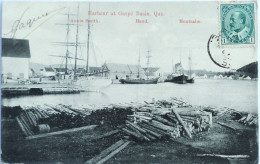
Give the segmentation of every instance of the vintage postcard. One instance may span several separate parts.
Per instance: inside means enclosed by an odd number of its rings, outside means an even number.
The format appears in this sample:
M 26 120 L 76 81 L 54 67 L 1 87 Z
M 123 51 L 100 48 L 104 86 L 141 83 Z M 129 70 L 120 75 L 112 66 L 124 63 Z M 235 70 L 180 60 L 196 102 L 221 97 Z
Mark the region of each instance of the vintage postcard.
M 29 1 L 6 1 L 2 2 L 1 105 L 1 163 L 120 163 L 125 164 L 148 163 L 168 164 L 205 163 L 258 163 L 258 21 L 258 1 L 250 1 L 149 1 L 122 2 L 62 1 L 37 2 Z

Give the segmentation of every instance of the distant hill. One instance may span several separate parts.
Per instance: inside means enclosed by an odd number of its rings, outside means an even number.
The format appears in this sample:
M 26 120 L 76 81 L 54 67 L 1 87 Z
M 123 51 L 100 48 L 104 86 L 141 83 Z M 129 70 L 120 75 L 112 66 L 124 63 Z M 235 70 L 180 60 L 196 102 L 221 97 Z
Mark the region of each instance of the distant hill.
M 240 72 L 246 74 L 246 75 L 254 78 L 258 76 L 258 62 L 253 62 L 251 63 L 246 65 L 236 70 L 238 71 L 236 72 Z

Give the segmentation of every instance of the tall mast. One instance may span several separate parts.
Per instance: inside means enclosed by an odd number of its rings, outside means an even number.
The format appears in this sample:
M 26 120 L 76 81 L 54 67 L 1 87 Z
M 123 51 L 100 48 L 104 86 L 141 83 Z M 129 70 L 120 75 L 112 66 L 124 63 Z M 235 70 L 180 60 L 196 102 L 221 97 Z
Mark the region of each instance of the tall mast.
M 148 52 L 147 57 L 146 55 L 147 59 L 147 70 L 146 68 L 147 77 L 148 79 L 149 73 L 149 61 L 152 56 L 149 54 L 150 52 L 148 48 L 147 54 Z
M 140 69 L 139 71 L 140 63 L 140 49 L 139 47 L 139 52 L 138 65 L 138 79 L 140 74 L 139 73 Z
M 67 43 L 66 47 L 67 46 L 66 54 L 65 69 L 65 74 L 68 74 L 68 70 L 67 72 L 68 68 L 68 64 L 69 50 L 68 49 L 69 45 L 68 47 L 69 38 L 70 24 L 69 25 L 70 17 L 70 12 L 68 9 L 68 15 L 67 13 L 68 18 L 67 29 L 66 41 Z
M 189 69 L 190 79 L 191 77 L 191 49 L 189 49 Z
M 88 73 L 89 67 L 89 44 L 90 30 L 90 22 L 89 24 L 90 17 L 90 13 L 89 15 L 90 9 L 90 2 L 89 5 L 89 10 L 88 15 L 89 13 L 88 18 L 88 33 L 87 46 L 87 60 L 86 69 L 86 73 Z
M 69 43 L 69 39 L 70 27 L 72 25 L 76 25 L 71 23 L 70 22 L 70 16 L 72 15 L 72 16 L 76 14 L 74 14 L 70 14 L 70 10 L 68 8 L 68 13 L 66 14 L 61 14 L 63 15 L 67 15 L 67 23 L 63 24 L 55 24 L 58 25 L 65 25 L 67 26 L 66 33 L 66 42 L 55 42 L 53 43 L 60 45 L 58 46 L 62 46 L 66 45 L 66 49 L 65 62 L 65 74 L 68 74 L 68 59 L 70 58 L 69 55 L 69 45 L 70 47 L 72 43 Z M 62 57 L 60 56 L 55 56 L 58 57 Z M 52 54 L 51 56 L 53 56 Z
M 79 10 L 79 6 L 78 4 L 77 13 L 77 21 L 76 32 L 76 36 L 75 51 L 75 58 L 74 73 L 74 79 L 76 79 L 77 64 L 77 54 L 78 40 L 78 24 Z

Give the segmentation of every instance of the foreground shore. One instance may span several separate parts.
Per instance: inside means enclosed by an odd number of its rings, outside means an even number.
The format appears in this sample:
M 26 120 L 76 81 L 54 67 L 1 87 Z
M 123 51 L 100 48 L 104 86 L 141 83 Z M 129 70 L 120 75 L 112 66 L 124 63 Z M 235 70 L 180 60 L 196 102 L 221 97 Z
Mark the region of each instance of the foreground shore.
M 114 129 L 119 126 L 111 126 L 113 120 L 109 117 L 110 122 L 105 119 L 94 129 L 46 137 L 30 140 L 26 140 L 24 135 L 19 126 L 15 118 L 18 115 L 12 114 L 6 115 L 2 115 L 2 161 L 11 163 L 24 162 L 54 163 L 58 162 L 67 163 L 83 163 L 91 159 L 110 146 L 121 139 L 132 141 L 131 143 L 117 154 L 105 162 L 108 163 L 234 163 L 257 163 L 258 159 L 258 153 L 257 130 L 256 126 L 249 126 L 237 121 L 237 115 L 230 111 L 220 112 L 211 109 L 213 116 L 211 129 L 192 134 L 192 139 L 185 135 L 181 137 L 158 140 L 151 142 L 141 142 L 131 137 L 126 137 L 125 133 L 117 133 L 106 138 L 96 139 L 100 136 Z M 237 159 L 214 157 L 199 157 L 198 154 L 239 155 L 247 155 L 249 158 Z M 217 123 L 220 122 L 224 123 L 233 128 L 228 128 Z M 124 124 L 124 120 L 121 120 L 120 124 Z M 101 112 L 99 117 L 104 117 Z M 128 114 L 124 112 L 122 115 Z M 55 131 L 55 126 L 52 130 Z

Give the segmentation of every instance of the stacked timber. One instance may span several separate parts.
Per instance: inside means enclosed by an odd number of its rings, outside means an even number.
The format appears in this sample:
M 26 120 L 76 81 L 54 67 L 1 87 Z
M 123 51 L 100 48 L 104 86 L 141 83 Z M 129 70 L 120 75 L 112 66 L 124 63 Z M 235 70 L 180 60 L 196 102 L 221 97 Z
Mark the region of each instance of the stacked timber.
M 127 118 L 127 114 L 128 115 L 132 114 L 131 106 L 119 104 L 115 105 L 103 106 L 94 106 L 88 105 L 80 106 L 64 105 L 60 104 L 56 105 L 48 104 L 43 105 L 23 106 L 16 107 L 12 107 L 20 110 L 16 110 L 15 116 L 20 128 L 23 132 L 26 137 L 41 133 L 52 131 L 52 128 L 58 128 L 58 130 L 62 130 L 81 127 L 95 124 L 98 125 L 106 124 L 112 126 L 117 126 L 123 124 Z M 12 109 L 11 107 L 3 107 L 8 109 L 4 110 L 5 111 Z M 41 130 L 43 126 L 47 129 Z M 11 114 L 7 112 L 5 115 Z
M 120 128 L 121 131 L 127 135 L 139 141 L 151 141 L 170 137 L 175 138 L 188 135 L 187 136 L 192 139 L 192 134 L 195 134 L 199 132 L 209 130 L 212 124 L 212 117 L 211 113 L 210 113 L 193 108 L 171 108 L 169 113 L 164 111 L 166 110 L 162 110 L 161 114 L 157 113 L 153 113 L 152 111 L 144 111 L 143 108 L 139 108 L 143 110 L 136 110 L 133 115 L 128 115 L 128 119 L 124 127 Z
M 246 125 L 251 126 L 257 126 L 258 122 L 258 116 L 256 114 L 252 114 L 251 113 L 247 114 L 243 116 L 242 117 L 242 118 L 237 121 L 240 122 Z

